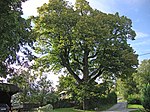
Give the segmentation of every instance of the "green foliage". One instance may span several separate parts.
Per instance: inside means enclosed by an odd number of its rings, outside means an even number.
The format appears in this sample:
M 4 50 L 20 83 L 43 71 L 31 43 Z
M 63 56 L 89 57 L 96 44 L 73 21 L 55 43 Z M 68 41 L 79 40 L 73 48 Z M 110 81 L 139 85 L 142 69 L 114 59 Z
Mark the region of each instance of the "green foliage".
M 37 66 L 43 66 L 45 69 L 50 70 L 48 69 L 58 70 L 63 67 L 67 69 L 71 75 L 73 75 L 76 80 L 81 84 L 81 80 L 78 76 L 83 73 L 83 81 L 92 81 L 102 74 L 103 71 L 108 71 L 117 76 L 125 76 L 125 73 L 131 74 L 134 70 L 138 63 L 137 59 L 137 55 L 135 55 L 133 49 L 127 43 L 127 39 L 133 40 L 135 36 L 135 32 L 131 28 L 131 20 L 124 16 L 120 17 L 117 12 L 115 15 L 111 14 L 106 14 L 99 11 L 91 8 L 88 3 L 84 0 L 77 1 L 76 5 L 77 9 L 71 6 L 66 2 L 62 0 L 50 0 L 48 4 L 45 4 L 37 10 L 39 14 L 37 17 L 31 17 L 35 24 L 34 30 L 37 35 L 37 39 L 36 50 L 38 53 L 45 54 L 44 56 L 37 60 Z
M 36 74 L 31 73 L 31 71 L 29 70 L 21 70 L 19 71 L 18 71 L 16 75 L 11 77 L 9 80 L 9 82 L 15 84 L 19 86 L 20 89 L 21 87 L 22 92 L 20 94 L 16 94 L 14 103 L 16 100 L 20 103 L 24 103 L 26 102 L 31 103 L 35 103 L 39 104 L 39 102 L 41 106 L 46 105 L 48 103 L 52 103 L 56 102 L 58 98 L 56 94 L 55 96 L 54 89 L 52 86 L 52 82 L 49 80 L 48 80 L 46 76 L 40 76 L 40 77 Z
M 127 100 L 128 104 L 141 104 L 141 99 L 139 94 L 132 94 L 128 96 Z
M 150 90 L 150 85 L 149 87 L 150 83 L 150 60 L 143 60 L 139 67 L 138 66 L 137 73 L 134 73 L 133 76 L 138 88 L 140 91 L 139 95 L 142 97 L 141 99 L 143 107 L 146 109 L 150 109 L 150 102 L 149 104 L 150 100 L 150 96 L 149 98 Z
M 39 82 L 38 80 L 33 88 L 34 90 L 32 94 L 34 95 L 31 96 L 34 102 L 34 99 L 38 100 L 36 101 L 39 102 L 41 106 L 45 105 L 49 102 L 55 102 L 57 99 L 54 93 L 54 88 L 52 86 L 52 82 L 46 78 L 48 77 L 46 76 L 42 76 L 39 78 Z
M 65 91 L 72 92 L 75 87 L 76 83 L 76 81 L 72 76 L 68 75 L 64 76 L 63 75 L 59 77 L 59 84 L 57 86 L 58 91 L 60 92 Z
M 143 60 L 137 70 L 137 71 L 138 72 L 133 74 L 134 80 L 136 82 L 137 86 L 140 90 L 142 93 L 142 90 L 145 86 L 146 85 L 150 83 L 150 60 Z
M 35 44 L 36 52 L 44 55 L 40 58 L 36 60 L 36 67 L 43 67 L 43 71 L 51 71 L 49 70 L 59 71 L 64 68 L 72 75 L 77 82 L 79 86 L 81 92 L 77 92 L 79 96 L 82 96 L 80 100 L 84 100 L 90 96 L 90 92 L 88 91 L 92 86 L 94 81 L 99 77 L 103 77 L 103 73 L 104 74 L 110 77 L 119 77 L 124 78 L 129 75 L 133 73 L 138 64 L 137 56 L 131 46 L 127 42 L 128 39 L 133 40 L 136 34 L 132 29 L 132 23 L 130 19 L 124 16 L 119 16 L 119 13 L 114 14 L 110 14 L 102 13 L 101 11 L 93 9 L 86 0 L 77 0 L 74 6 L 63 0 L 49 0 L 49 3 L 45 4 L 38 9 L 38 17 L 31 17 L 35 25 L 34 30 L 36 37 L 37 44 Z M 110 73 L 106 74 L 105 73 Z
M 101 96 L 91 96 L 91 98 L 89 100 L 89 109 L 95 110 L 93 109 L 97 108 L 99 108 L 97 109 L 102 110 L 102 106 L 106 105 L 110 104 L 108 105 L 116 104 L 117 102 L 117 94 L 116 96 L 115 92 L 111 92 L 113 93 L 109 93 L 108 95 L 103 96 L 99 95 Z
M 58 100 L 58 101 L 54 103 L 54 108 L 68 108 L 76 106 L 76 105 L 75 101 L 68 99 L 62 99 Z
M 108 103 L 112 104 L 116 104 L 117 102 L 117 95 L 113 90 L 112 92 L 108 94 L 107 98 L 109 101 L 106 103 L 110 104 Z M 110 98 L 111 100 L 109 100 Z
M 21 6 L 22 2 L 24 2 L 27 0 L 1 0 L 0 5 L 0 43 L 0 76 L 6 76 L 6 75 L 9 70 L 11 70 L 8 66 L 8 65 L 18 61 L 19 64 L 19 57 L 17 56 L 17 52 L 19 52 L 21 50 L 26 56 L 31 55 L 31 53 L 27 47 L 24 45 L 28 45 L 32 47 L 33 43 L 30 33 L 31 33 L 31 26 L 30 23 L 32 22 L 21 17 L 22 13 L 23 14 Z M 11 72 L 13 71 L 10 71 Z
M 118 80 L 117 84 L 118 86 L 118 91 L 123 94 L 124 97 L 126 97 L 129 104 L 139 104 L 143 103 L 141 104 L 145 107 L 144 108 L 148 109 L 149 107 L 149 101 L 150 103 L 149 96 L 149 87 L 145 85 L 149 85 L 150 79 L 150 60 L 143 60 L 139 67 L 138 66 L 137 72 L 132 75 L 133 76 L 127 79 L 122 81 L 123 80 Z
M 150 112 L 150 84 L 149 84 L 145 86 L 143 90 L 142 103 L 143 107 L 148 111 L 149 110 Z
M 66 94 L 72 96 L 67 99 L 58 101 L 57 104 L 61 105 L 58 107 L 68 107 L 75 106 L 77 108 L 82 109 L 82 101 L 85 100 L 86 100 L 86 103 L 88 103 L 88 109 L 101 108 L 100 105 L 109 104 L 115 104 L 117 100 L 117 95 L 113 92 L 108 89 L 109 88 L 106 82 L 99 84 L 98 84 L 95 82 L 94 84 L 90 84 L 84 83 L 84 85 L 78 85 L 76 81 L 71 75 L 66 75 L 68 76 L 63 76 L 59 77 L 59 85 L 57 86 L 59 91 L 67 91 Z
M 30 74 L 30 71 L 27 71 L 19 69 L 14 76 L 13 76 L 7 81 L 10 83 L 14 83 L 12 84 L 18 85 L 18 86 L 21 90 L 22 92 L 20 94 L 16 94 L 15 99 L 19 101 L 16 101 L 21 103 L 22 101 L 23 103 L 25 102 L 29 102 L 30 99 L 29 92 L 32 91 L 32 87 L 31 87 L 34 82 L 36 79 L 35 77 Z
M 125 100 L 129 100 L 129 103 L 131 99 L 132 101 L 132 98 L 135 99 L 133 98 L 140 97 L 139 93 L 139 89 L 137 87 L 136 83 L 133 79 L 133 76 L 131 76 L 125 79 L 118 79 L 117 82 L 117 89 L 118 95 L 119 95 L 125 99 Z M 140 98 L 136 99 L 139 100 L 139 99 Z

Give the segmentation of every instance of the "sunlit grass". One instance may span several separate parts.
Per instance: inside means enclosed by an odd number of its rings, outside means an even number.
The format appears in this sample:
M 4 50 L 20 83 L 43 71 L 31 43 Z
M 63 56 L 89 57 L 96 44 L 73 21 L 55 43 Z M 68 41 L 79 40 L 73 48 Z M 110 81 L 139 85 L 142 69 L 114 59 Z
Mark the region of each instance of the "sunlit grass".
M 128 108 L 130 109 L 134 109 L 132 108 L 137 109 L 141 109 L 145 108 L 141 105 L 133 104 L 128 104 Z

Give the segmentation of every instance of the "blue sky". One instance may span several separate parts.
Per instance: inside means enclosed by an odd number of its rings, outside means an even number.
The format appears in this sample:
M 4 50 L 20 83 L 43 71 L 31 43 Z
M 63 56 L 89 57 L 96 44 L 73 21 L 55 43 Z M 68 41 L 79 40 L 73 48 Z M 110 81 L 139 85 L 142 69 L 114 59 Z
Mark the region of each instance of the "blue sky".
M 136 35 L 136 40 L 132 41 L 129 41 L 129 42 L 137 54 L 141 55 L 140 57 L 139 55 L 139 60 L 141 61 L 144 59 L 149 59 L 150 55 L 150 54 L 144 55 L 142 55 L 140 54 L 150 53 L 150 15 L 150 0 L 87 0 L 93 8 L 97 9 L 103 12 L 110 13 L 120 12 L 118 13 L 121 15 L 122 15 L 126 16 L 132 20 L 133 24 L 133 28 L 136 32 L 137 36 Z M 29 0 L 23 4 L 24 17 L 27 17 L 33 15 L 37 15 L 36 8 L 42 5 L 44 3 L 49 1 L 47 0 Z M 75 0 L 67 0 L 74 4 L 75 2 Z

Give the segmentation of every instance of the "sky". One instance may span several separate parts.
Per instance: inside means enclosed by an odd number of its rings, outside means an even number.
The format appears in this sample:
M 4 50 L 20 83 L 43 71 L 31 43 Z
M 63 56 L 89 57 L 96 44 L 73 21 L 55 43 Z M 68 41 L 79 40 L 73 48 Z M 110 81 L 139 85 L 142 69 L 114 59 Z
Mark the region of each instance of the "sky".
M 87 0 L 92 8 L 97 9 L 103 12 L 107 13 L 111 13 L 113 14 L 117 12 L 122 16 L 126 16 L 132 20 L 132 26 L 136 33 L 136 37 L 134 41 L 129 41 L 129 42 L 135 51 L 139 56 L 139 58 L 138 58 L 140 62 L 145 59 L 150 59 L 150 0 Z M 32 15 L 36 16 L 37 15 L 37 11 L 36 8 L 41 6 L 44 3 L 48 3 L 48 0 L 29 0 L 26 2 L 22 4 L 24 14 L 23 17 L 27 18 L 27 17 Z M 74 4 L 75 2 L 75 0 L 66 0 Z

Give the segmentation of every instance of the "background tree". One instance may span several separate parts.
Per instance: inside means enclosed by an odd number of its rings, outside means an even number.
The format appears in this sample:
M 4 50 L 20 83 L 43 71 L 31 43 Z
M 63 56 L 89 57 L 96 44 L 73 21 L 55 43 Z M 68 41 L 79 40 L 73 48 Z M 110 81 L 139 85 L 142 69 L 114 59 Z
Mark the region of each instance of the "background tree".
M 42 6 L 38 9 L 38 17 L 32 17 L 35 25 L 34 30 L 37 36 L 36 51 L 39 53 L 44 54 L 44 56 L 37 60 L 36 66 L 41 66 L 45 68 L 45 70 L 59 70 L 63 68 L 66 68 L 70 74 L 74 77 L 79 85 L 86 87 L 91 84 L 99 77 L 105 72 L 109 72 L 109 75 L 115 77 L 119 77 L 123 78 L 127 76 L 132 74 L 136 67 L 138 63 L 137 56 L 131 46 L 127 43 L 127 39 L 134 40 L 135 32 L 131 29 L 132 25 L 131 20 L 124 16 L 120 17 L 118 13 L 114 14 L 116 15 L 103 13 L 101 11 L 92 9 L 89 4 L 86 0 L 76 0 L 75 6 L 70 5 L 69 3 L 63 0 L 49 0 L 49 3 Z M 86 103 L 86 96 L 83 99 L 83 109 L 87 109 L 89 107 Z M 80 91 L 84 94 L 87 94 L 87 92 L 83 93 L 83 91 Z
M 37 82 L 35 87 L 36 89 L 35 90 L 37 91 L 34 92 L 36 97 L 33 98 L 36 99 L 37 99 L 41 106 L 45 105 L 49 102 L 53 102 L 51 100 L 55 99 L 56 98 L 52 98 L 54 91 L 54 89 L 52 85 L 53 84 L 52 81 L 48 80 L 47 77 L 48 76 L 41 76 Z
M 25 45 L 32 46 L 33 43 L 30 35 L 31 31 L 31 29 L 30 20 L 27 20 L 21 17 L 23 14 L 21 6 L 22 2 L 24 2 L 27 0 L 1 0 L 0 5 L 0 43 L 0 76 L 6 76 L 6 75 L 10 68 L 7 66 L 17 61 L 19 62 L 19 57 L 17 56 L 17 52 L 21 51 L 25 54 L 23 55 L 31 55 L 31 53 L 27 47 Z
M 122 99 L 127 100 L 129 104 L 141 104 L 141 101 L 139 93 L 139 88 L 138 90 L 136 82 L 133 80 L 133 76 L 131 76 L 125 79 L 118 79 L 117 82 L 117 94 L 119 98 L 124 98 Z
M 150 60 L 143 60 L 138 68 L 137 67 L 137 72 L 135 73 L 133 73 L 133 75 L 125 79 L 121 79 L 117 80 L 117 90 L 119 93 L 117 94 L 124 96 L 122 97 L 125 97 L 123 98 L 128 100 L 128 103 L 138 104 L 149 105 L 148 102 L 149 102 L 149 98 L 147 94 L 148 94 L 149 90 L 149 85 L 148 87 L 150 80 Z M 145 107 L 147 108 L 146 105 Z
M 20 69 L 16 71 L 15 75 L 14 75 L 10 78 L 8 80 L 9 83 L 14 83 L 12 84 L 19 85 L 17 86 L 21 89 L 22 93 L 21 91 L 19 95 L 18 93 L 16 96 L 17 97 L 16 100 L 21 103 L 30 102 L 31 99 L 30 94 L 31 96 L 31 91 L 35 90 L 34 89 L 35 81 L 36 81 L 36 77 L 33 75 L 31 75 L 31 71 L 29 70 L 24 70 L 20 68 Z
M 136 82 L 137 86 L 141 91 L 142 93 L 142 89 L 146 86 L 144 85 L 150 84 L 150 59 L 148 60 L 143 60 L 137 70 L 137 71 L 138 72 L 133 74 L 134 80 Z
M 47 77 L 48 76 L 41 75 L 43 76 L 38 76 L 40 75 L 36 73 L 38 72 L 32 72 L 34 71 L 26 68 L 26 70 L 22 69 L 19 69 L 16 73 L 16 74 L 11 77 L 8 81 L 11 83 L 18 85 L 18 87 L 23 91 L 18 94 L 17 93 L 14 97 L 15 99 L 14 103 L 16 101 L 20 103 L 27 103 L 25 102 L 31 103 L 35 103 L 39 104 L 39 102 L 41 106 L 48 104 L 46 103 L 51 103 L 56 102 L 54 101 L 58 99 L 57 98 L 54 92 L 54 89 L 52 85 L 53 84 L 52 81 L 48 80 Z
M 149 98 L 150 90 L 150 59 L 148 60 L 143 60 L 137 70 L 137 71 L 138 72 L 133 74 L 134 80 L 136 82 L 138 90 L 139 89 L 140 90 L 139 95 L 141 98 L 142 104 L 145 109 L 150 109 L 150 102 L 149 104 L 150 100 L 150 96 Z

